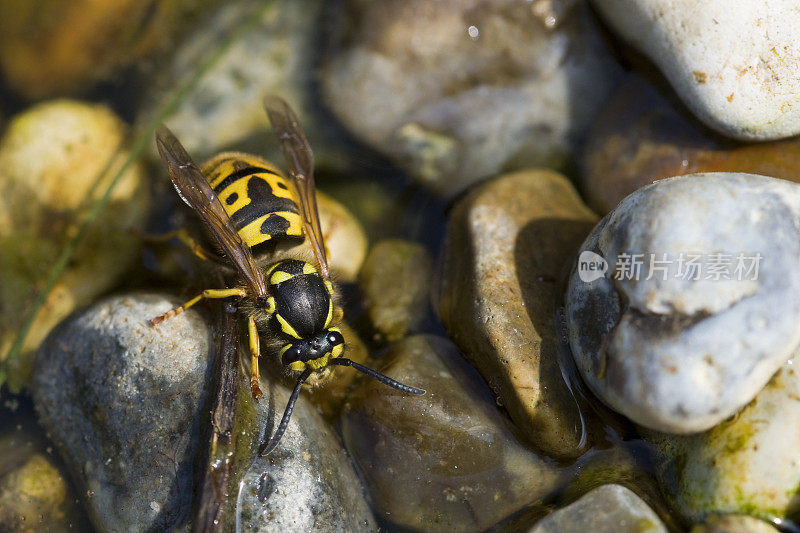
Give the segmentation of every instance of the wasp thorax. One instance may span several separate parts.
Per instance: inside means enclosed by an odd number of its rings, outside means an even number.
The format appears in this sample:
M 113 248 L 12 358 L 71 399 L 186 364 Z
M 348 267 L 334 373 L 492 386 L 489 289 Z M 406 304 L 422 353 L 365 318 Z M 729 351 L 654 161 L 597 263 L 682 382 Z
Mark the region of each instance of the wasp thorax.
M 288 366 L 294 370 L 304 370 L 307 366 L 316 369 L 326 366 L 331 358 L 339 357 L 342 353 L 344 348 L 344 339 L 340 331 L 334 327 L 307 338 L 285 345 L 281 351 L 281 359 L 283 364 Z

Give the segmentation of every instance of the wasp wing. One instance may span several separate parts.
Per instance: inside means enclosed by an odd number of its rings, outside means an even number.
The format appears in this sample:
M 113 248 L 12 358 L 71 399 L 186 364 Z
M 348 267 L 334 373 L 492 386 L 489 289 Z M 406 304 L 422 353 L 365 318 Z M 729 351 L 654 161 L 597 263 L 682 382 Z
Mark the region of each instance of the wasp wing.
M 206 179 L 178 140 L 166 126 L 160 125 L 156 132 L 156 142 L 159 153 L 170 175 L 173 185 L 184 202 L 197 212 L 229 259 L 239 272 L 247 284 L 251 294 L 256 298 L 267 298 L 267 291 L 262 272 L 257 267 L 252 253 L 236 231 L 217 196 Z
M 320 223 L 315 190 L 315 182 L 313 172 L 313 154 L 299 120 L 288 104 L 281 98 L 273 95 L 269 95 L 264 98 L 264 105 L 270 121 L 272 129 L 279 141 L 288 167 L 288 172 L 297 193 L 306 234 L 311 244 L 322 275 L 326 278 L 330 278 L 325 245 Z

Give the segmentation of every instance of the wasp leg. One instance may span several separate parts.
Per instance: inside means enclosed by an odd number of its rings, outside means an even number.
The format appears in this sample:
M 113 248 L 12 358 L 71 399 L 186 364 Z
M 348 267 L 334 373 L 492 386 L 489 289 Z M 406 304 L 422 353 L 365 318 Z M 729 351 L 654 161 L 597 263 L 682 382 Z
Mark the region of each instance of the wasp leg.
M 177 230 L 161 234 L 152 234 L 141 232 L 137 230 L 132 230 L 135 235 L 141 239 L 149 242 L 164 243 L 176 238 L 189 249 L 197 257 L 205 261 L 211 261 L 225 264 L 224 258 L 208 250 L 198 243 L 189 233 L 184 227 Z
M 240 297 L 244 297 L 248 294 L 244 289 L 236 288 L 231 289 L 211 289 L 205 290 L 199 295 L 185 303 L 151 320 L 151 325 L 156 325 L 185 311 L 203 299 L 218 299 L 232 297 L 236 296 Z
M 250 316 L 248 318 L 249 345 L 251 356 L 251 374 L 250 381 L 251 391 L 253 398 L 258 399 L 262 394 L 259 385 L 259 379 L 260 375 L 259 368 L 258 359 L 260 355 L 260 341 L 254 317 Z

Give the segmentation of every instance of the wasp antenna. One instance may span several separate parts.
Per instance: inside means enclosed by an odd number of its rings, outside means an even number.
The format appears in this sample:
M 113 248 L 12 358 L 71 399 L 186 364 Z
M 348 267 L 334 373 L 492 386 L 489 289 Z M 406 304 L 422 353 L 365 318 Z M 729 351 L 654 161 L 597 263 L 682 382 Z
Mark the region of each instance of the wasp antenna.
M 330 360 L 330 364 L 342 366 L 349 366 L 384 384 L 408 394 L 423 395 L 427 392 L 425 390 L 406 385 L 384 375 L 368 367 L 362 365 L 346 358 L 335 358 Z
M 279 425 L 276 431 L 268 443 L 264 446 L 260 452 L 262 457 L 267 455 L 272 452 L 279 442 L 288 426 L 291 415 L 295 404 L 298 398 L 302 385 L 306 381 L 314 369 L 308 368 L 300 376 L 290 397 Z

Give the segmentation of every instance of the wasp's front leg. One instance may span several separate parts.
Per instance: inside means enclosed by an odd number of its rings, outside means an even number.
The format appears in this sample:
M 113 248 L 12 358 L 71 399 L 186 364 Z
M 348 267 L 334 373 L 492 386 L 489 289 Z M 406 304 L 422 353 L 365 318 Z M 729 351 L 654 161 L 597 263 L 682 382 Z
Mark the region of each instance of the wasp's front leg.
M 260 378 L 258 359 L 260 355 L 260 340 L 255 320 L 253 316 L 248 316 L 248 323 L 249 345 L 251 356 L 251 374 L 250 383 L 252 396 L 257 400 L 262 394 L 259 384 Z
M 151 325 L 156 325 L 185 311 L 203 299 L 219 299 L 237 296 L 244 297 L 248 294 L 244 289 L 236 288 L 231 289 L 211 289 L 205 290 L 199 295 L 180 306 L 170 310 L 163 314 L 156 317 L 151 320 Z

